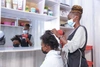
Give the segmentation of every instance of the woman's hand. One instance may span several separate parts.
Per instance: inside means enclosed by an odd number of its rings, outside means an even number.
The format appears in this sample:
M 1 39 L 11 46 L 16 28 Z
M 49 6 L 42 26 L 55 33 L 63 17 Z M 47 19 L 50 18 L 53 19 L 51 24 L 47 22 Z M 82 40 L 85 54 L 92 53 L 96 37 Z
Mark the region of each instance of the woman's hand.
M 58 37 L 59 39 L 60 36 L 56 29 L 52 29 L 51 32 L 57 36 L 55 37 Z
M 64 45 L 68 42 L 67 41 L 64 36 L 60 35 L 56 29 L 52 29 L 51 32 L 57 36 L 63 45 Z

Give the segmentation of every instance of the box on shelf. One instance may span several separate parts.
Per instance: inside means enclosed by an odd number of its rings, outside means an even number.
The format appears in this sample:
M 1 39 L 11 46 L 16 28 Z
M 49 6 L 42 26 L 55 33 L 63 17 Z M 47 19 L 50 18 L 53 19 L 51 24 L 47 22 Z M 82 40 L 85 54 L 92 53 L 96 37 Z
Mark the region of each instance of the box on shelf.
M 16 26 L 15 25 L 15 19 L 3 18 L 1 18 L 1 24 L 6 25 Z
M 30 21 L 20 20 L 18 20 L 18 26 L 22 26 L 22 27 L 26 25 L 24 24 L 30 24 Z

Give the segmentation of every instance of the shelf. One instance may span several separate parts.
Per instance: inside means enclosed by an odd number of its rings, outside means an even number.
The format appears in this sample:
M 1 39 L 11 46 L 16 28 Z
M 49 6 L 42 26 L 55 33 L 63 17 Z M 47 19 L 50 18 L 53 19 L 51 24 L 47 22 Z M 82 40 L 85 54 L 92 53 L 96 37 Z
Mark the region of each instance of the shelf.
M 70 6 L 66 4 L 67 5 L 61 4 L 60 5 L 60 9 L 69 11 L 70 10 Z
M 75 28 L 67 27 L 60 26 L 60 29 L 65 30 L 73 30 Z
M 29 47 L 20 47 L 16 48 L 12 47 L 7 47 L 5 48 L 0 48 L 0 52 L 18 52 L 31 51 L 36 51 L 41 50 L 41 48 L 37 48 Z
M 68 17 L 61 16 L 60 15 L 60 20 L 65 21 L 69 20 L 66 18 Z
M 1 24 L 2 27 L 11 27 L 20 28 L 24 28 L 21 26 L 17 26 L 7 25 Z
M 1 16 L 6 16 L 12 18 L 21 18 L 34 19 L 43 20 L 47 21 L 56 19 L 57 18 L 53 16 L 49 16 L 41 14 L 34 13 L 21 11 L 19 10 L 10 9 L 6 8 L 1 8 Z
M 57 1 L 47 0 L 46 1 L 45 3 L 47 4 L 45 5 L 51 7 L 59 3 L 55 2 Z
M 1 26 L 8 27 L 19 27 L 17 26 L 7 25 L 1 24 Z
M 28 0 L 26 1 L 37 3 L 41 2 L 43 0 Z

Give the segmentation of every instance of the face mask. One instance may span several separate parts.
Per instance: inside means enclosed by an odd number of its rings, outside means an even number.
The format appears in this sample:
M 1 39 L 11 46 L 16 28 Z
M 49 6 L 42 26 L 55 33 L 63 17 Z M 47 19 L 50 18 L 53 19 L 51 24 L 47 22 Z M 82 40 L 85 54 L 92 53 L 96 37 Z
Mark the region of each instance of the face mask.
M 23 34 L 27 34 L 28 32 L 28 30 L 23 30 Z
M 45 54 L 49 53 L 45 51 L 44 52 L 42 48 L 42 52 Z
M 74 27 L 75 23 L 73 20 L 74 19 L 71 19 L 67 21 L 67 23 L 70 27 Z

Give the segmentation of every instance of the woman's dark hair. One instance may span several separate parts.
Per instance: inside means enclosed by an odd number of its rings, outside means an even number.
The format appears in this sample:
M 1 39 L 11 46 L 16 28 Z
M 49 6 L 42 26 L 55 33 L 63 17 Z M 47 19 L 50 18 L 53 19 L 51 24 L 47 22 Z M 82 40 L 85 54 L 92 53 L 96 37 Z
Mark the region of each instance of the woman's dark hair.
M 59 44 L 52 32 L 49 30 L 48 30 L 39 38 L 42 40 L 44 44 L 50 46 L 51 48 L 52 49 L 56 49 L 54 50 L 58 49 Z

